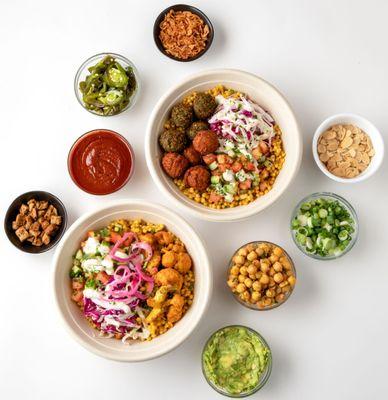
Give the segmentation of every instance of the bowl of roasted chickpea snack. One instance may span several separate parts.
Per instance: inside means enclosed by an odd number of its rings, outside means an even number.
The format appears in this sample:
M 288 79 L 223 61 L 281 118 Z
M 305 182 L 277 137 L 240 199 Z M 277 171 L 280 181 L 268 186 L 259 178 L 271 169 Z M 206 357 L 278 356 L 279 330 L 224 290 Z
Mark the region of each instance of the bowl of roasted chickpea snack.
M 158 357 L 172 350 L 180 344 L 191 334 L 202 318 L 210 299 L 212 288 L 212 274 L 206 251 L 202 241 L 194 231 L 181 217 L 164 207 L 141 200 L 121 200 L 109 204 L 81 217 L 69 228 L 55 254 L 53 262 L 53 285 L 55 302 L 63 323 L 73 338 L 88 350 L 100 356 L 110 359 L 129 362 L 142 361 Z
M 244 245 L 235 252 L 229 264 L 228 269 L 227 284 L 237 301 L 248 308 L 256 310 L 269 310 L 278 307 L 288 299 L 292 293 L 296 283 L 296 271 L 293 261 L 284 249 L 273 243 L 265 241 L 255 241 Z
M 197 217 L 211 221 L 230 221 L 244 219 L 263 210 L 277 200 L 292 182 L 299 168 L 302 154 L 301 137 L 295 117 L 285 98 L 271 85 L 255 75 L 237 70 L 218 69 L 196 73 L 171 89 L 159 100 L 150 117 L 147 129 L 145 149 L 146 161 L 151 175 L 158 188 L 177 206 Z
M 328 118 L 322 122 L 315 132 L 312 144 L 312 148 L 314 159 L 317 165 L 324 174 L 335 181 L 342 183 L 354 183 L 362 181 L 370 177 L 378 170 L 382 163 L 384 156 L 384 142 L 381 134 L 377 128 L 368 120 L 356 114 L 345 113 L 335 115 Z

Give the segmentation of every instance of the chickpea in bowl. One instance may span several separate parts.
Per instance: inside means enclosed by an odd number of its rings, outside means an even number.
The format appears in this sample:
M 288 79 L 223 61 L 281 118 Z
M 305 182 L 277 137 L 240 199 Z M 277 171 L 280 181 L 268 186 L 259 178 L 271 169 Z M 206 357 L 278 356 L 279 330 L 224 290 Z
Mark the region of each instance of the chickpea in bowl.
M 296 272 L 294 264 L 289 255 L 279 246 L 270 242 L 264 241 L 256 241 L 247 244 L 239 248 L 233 256 L 229 264 L 227 283 L 234 296 L 240 303 L 249 308 L 257 310 L 267 310 L 275 308 L 282 304 L 288 299 L 292 292 L 296 283 Z

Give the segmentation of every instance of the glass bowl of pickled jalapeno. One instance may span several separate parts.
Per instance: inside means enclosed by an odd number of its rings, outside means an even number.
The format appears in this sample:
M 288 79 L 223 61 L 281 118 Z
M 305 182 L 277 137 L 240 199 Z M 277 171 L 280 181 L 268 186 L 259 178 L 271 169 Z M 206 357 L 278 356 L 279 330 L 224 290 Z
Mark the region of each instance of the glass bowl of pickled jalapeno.
M 294 210 L 291 221 L 291 230 L 293 239 L 298 248 L 306 255 L 319 260 L 332 260 L 341 257 L 350 251 L 353 247 L 357 240 L 358 234 L 358 220 L 356 212 L 349 202 L 340 196 L 333 193 L 325 192 L 320 192 L 309 195 L 300 201 Z
M 136 102 L 139 93 L 140 83 L 138 73 L 133 63 L 124 57 L 120 55 L 112 53 L 100 53 L 89 58 L 81 65 L 76 74 L 74 84 L 75 93 L 78 101 L 86 110 L 94 114 L 102 116 L 110 116 L 119 114 L 133 107 Z

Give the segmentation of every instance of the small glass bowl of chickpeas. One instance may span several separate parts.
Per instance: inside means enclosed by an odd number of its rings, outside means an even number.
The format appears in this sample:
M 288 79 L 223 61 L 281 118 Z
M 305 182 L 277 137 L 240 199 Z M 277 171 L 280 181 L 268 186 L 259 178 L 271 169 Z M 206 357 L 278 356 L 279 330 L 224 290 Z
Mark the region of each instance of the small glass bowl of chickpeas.
M 269 310 L 277 307 L 285 302 L 290 296 L 296 283 L 296 271 L 293 261 L 284 249 L 273 243 L 265 241 L 255 241 L 244 245 L 235 252 L 228 266 L 228 274 L 227 283 L 237 301 L 248 308 L 256 310 Z

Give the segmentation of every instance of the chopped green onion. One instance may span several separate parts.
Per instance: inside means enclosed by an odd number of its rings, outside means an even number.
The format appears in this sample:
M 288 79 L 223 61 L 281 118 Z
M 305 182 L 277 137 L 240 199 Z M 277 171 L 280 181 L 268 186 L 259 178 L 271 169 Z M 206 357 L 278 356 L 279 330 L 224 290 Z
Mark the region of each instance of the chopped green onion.
M 344 252 L 351 242 L 353 233 L 355 232 L 355 222 L 350 213 L 344 204 L 337 200 L 327 199 L 329 198 L 321 198 L 302 203 L 297 214 L 290 224 L 296 241 L 308 254 L 316 254 L 322 257 L 337 256 Z

